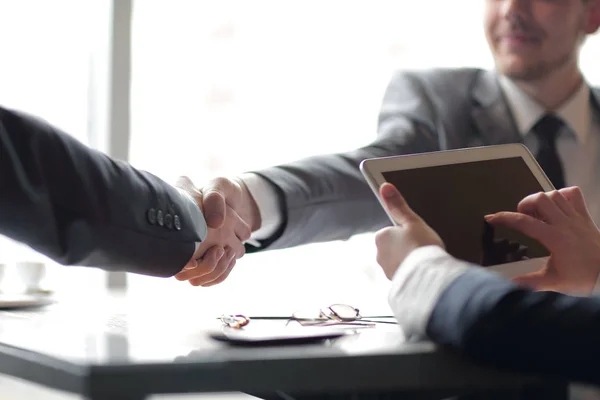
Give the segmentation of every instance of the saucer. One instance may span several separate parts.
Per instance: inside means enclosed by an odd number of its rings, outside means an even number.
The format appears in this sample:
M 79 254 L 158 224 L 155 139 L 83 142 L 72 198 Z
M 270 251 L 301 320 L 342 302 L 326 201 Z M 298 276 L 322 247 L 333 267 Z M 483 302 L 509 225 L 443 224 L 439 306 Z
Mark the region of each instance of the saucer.
M 24 293 L 24 294 L 34 296 L 48 296 L 54 293 L 53 292 L 52 290 L 51 290 L 39 288 L 30 288 L 32 289 L 27 289 Z
M 6 294 L 0 293 L 0 309 L 9 309 L 26 308 L 46 306 L 55 302 L 54 299 L 47 295 L 40 294 L 36 295 L 32 294 L 12 294 L 8 293 Z

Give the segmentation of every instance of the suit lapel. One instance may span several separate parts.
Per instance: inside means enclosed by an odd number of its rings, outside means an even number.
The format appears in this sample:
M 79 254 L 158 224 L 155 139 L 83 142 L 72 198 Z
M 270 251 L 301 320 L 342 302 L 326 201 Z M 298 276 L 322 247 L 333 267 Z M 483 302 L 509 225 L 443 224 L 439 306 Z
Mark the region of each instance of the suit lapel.
M 472 94 L 475 104 L 472 110 L 472 117 L 475 126 L 484 141 L 483 145 L 492 145 L 508 143 L 523 143 L 522 137 L 519 133 L 516 124 L 502 93 L 496 74 L 490 71 L 481 71 L 473 84 Z

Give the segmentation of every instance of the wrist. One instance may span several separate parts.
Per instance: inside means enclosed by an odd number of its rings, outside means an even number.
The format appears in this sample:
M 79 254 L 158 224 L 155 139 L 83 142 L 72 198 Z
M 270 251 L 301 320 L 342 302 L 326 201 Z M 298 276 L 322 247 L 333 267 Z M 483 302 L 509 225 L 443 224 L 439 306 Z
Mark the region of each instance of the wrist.
M 248 210 L 247 216 L 242 216 L 243 219 L 245 217 L 246 221 L 250 227 L 252 232 L 259 230 L 262 224 L 262 221 L 259 208 L 257 203 L 246 184 L 241 178 L 236 178 L 236 181 L 240 186 L 243 196 L 242 201 L 246 203 Z

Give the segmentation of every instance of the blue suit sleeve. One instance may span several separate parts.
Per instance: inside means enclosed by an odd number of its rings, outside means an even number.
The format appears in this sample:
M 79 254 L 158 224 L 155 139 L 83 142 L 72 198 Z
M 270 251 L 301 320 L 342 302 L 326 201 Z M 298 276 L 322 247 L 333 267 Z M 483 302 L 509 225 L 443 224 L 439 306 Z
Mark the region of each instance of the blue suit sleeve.
M 535 292 L 517 286 L 506 280 L 482 270 L 472 270 L 457 278 L 444 292 L 437 303 L 427 325 L 427 334 L 435 342 L 456 347 L 474 359 L 516 372 L 537 373 L 552 377 L 600 385 L 600 375 L 595 367 L 600 359 L 600 298 L 574 297 L 553 292 Z

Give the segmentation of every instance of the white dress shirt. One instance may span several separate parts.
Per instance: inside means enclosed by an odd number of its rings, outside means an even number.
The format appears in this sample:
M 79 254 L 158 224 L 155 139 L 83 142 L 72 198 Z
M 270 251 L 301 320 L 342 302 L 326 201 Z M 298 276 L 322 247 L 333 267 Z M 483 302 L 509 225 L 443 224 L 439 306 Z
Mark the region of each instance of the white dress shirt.
M 579 89 L 560 107 L 554 113 L 565 122 L 565 126 L 559 133 L 557 140 L 557 149 L 562 162 L 565 175 L 565 182 L 567 186 L 579 186 L 583 192 L 587 205 L 596 224 L 600 226 L 600 119 L 594 111 L 590 98 L 590 88 L 584 82 Z M 538 148 L 538 142 L 536 136 L 531 133 L 531 129 L 547 111 L 532 99 L 513 82 L 505 77 L 501 77 L 500 82 L 518 129 L 522 136 L 525 144 L 535 156 Z
M 566 186 L 579 186 L 584 194 L 591 214 L 596 224 L 600 225 L 600 118 L 592 109 L 589 86 L 584 83 L 555 113 L 565 121 L 565 127 L 559 134 L 557 141 L 557 148 L 562 161 Z M 537 121 L 545 114 L 545 110 L 508 78 L 500 77 L 500 83 L 516 123 L 525 143 L 535 155 L 538 145 L 536 137 L 530 131 Z M 261 228 L 252 234 L 252 239 L 260 240 L 268 238 L 276 232 L 282 222 L 282 212 L 279 208 L 276 191 L 261 177 L 255 174 L 249 173 L 241 176 L 258 205 L 262 221 Z
M 257 204 L 261 218 L 261 225 L 259 229 L 252 233 L 251 239 L 256 240 L 261 240 L 269 238 L 275 233 L 282 222 L 282 210 L 280 210 L 276 193 L 271 184 L 257 174 L 247 173 L 240 176 L 250 192 Z

